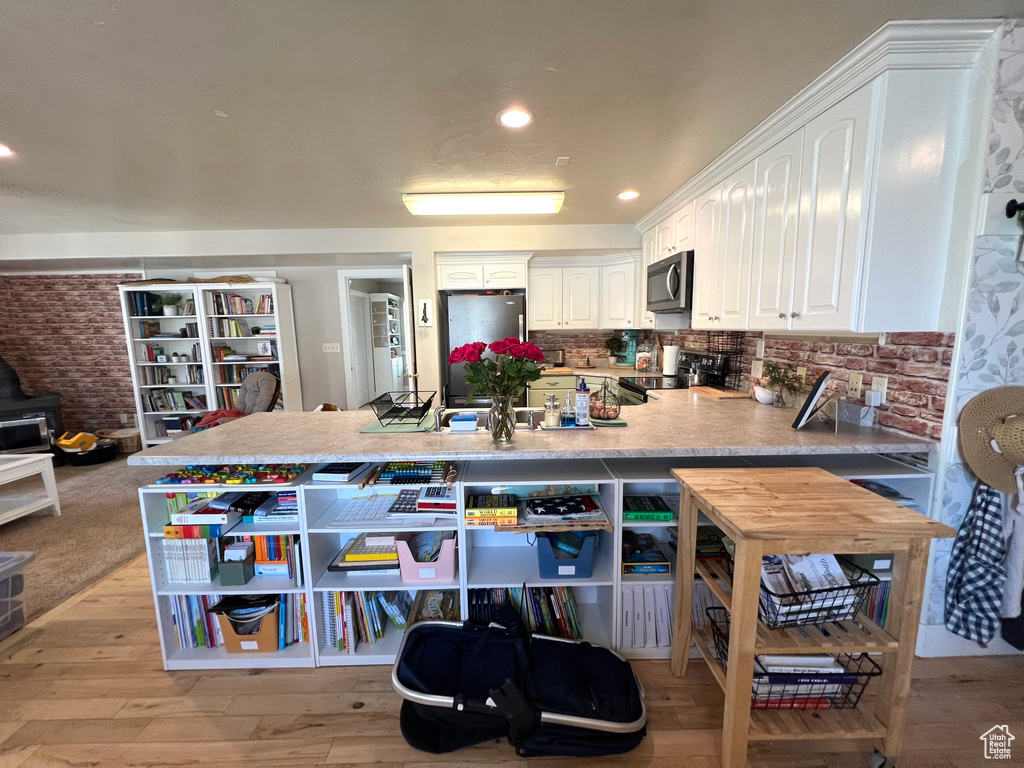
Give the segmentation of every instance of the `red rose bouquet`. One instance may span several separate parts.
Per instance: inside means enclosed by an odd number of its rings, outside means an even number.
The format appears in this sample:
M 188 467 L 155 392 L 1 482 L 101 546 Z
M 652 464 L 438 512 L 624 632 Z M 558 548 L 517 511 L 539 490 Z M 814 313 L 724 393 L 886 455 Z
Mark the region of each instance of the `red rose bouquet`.
M 540 379 L 541 371 L 537 364 L 545 359 L 541 350 L 532 343 L 522 342 L 514 337 L 508 337 L 503 340 L 495 341 L 488 345 L 482 342 L 473 342 L 457 348 L 450 353 L 448 360 L 449 365 L 464 363 L 467 373 L 466 380 L 469 385 L 468 401 L 476 392 L 497 400 L 503 398 L 511 398 L 523 393 L 528 383 Z M 488 350 L 495 354 L 494 358 L 482 356 Z

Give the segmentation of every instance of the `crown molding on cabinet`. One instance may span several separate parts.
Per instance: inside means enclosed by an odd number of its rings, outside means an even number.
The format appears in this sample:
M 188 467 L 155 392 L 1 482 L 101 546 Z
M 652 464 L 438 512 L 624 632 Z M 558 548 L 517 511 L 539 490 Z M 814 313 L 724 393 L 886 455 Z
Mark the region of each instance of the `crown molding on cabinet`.
M 793 127 L 803 124 L 885 72 L 904 69 L 969 69 L 975 67 L 986 45 L 1001 28 L 1003 21 L 999 19 L 984 20 L 900 21 L 887 23 L 753 129 L 638 221 L 635 226 L 642 232 L 647 231 L 685 203 L 703 193 L 716 183 L 754 159 L 792 131 Z
M 534 252 L 509 252 L 468 251 L 464 252 L 436 252 L 435 261 L 468 261 L 477 262 L 486 261 L 490 263 L 519 262 L 528 261 L 534 256 Z
M 530 261 L 530 268 L 546 268 L 592 266 L 606 266 L 624 263 L 630 261 L 639 262 L 641 258 L 641 251 L 629 251 L 616 254 L 608 254 L 599 256 L 583 255 L 579 257 L 568 257 L 564 256 L 552 257 L 537 256 Z

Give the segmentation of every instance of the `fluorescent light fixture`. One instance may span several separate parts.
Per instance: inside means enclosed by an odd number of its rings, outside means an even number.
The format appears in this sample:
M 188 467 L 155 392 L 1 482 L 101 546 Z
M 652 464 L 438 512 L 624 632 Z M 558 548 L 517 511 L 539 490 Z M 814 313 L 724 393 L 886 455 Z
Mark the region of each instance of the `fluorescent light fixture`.
M 403 194 L 403 202 L 413 215 L 491 215 L 514 214 L 553 214 L 559 212 L 564 201 L 564 191 L 556 192 L 520 192 Z
M 522 128 L 532 123 L 534 118 L 533 114 L 526 110 L 518 107 L 515 107 L 504 110 L 498 114 L 498 119 L 502 125 L 511 128 Z
M 618 199 L 626 201 L 636 199 L 639 195 L 638 191 L 632 190 L 625 190 L 617 195 Z
M 5 144 L 0 144 L 0 158 L 9 158 L 14 156 L 15 154 L 13 150 Z

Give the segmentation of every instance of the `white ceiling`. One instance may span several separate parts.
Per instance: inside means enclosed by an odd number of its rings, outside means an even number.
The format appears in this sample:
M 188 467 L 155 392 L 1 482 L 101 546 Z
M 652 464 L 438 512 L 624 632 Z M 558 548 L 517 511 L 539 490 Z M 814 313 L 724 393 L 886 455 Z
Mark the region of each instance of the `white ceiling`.
M 0 233 L 407 226 L 506 223 L 507 219 L 414 218 L 402 207 L 401 192 L 565 189 L 566 205 L 556 217 L 523 217 L 522 223 L 618 223 L 636 220 L 888 19 L 1024 16 L 1021 0 L 689 0 L 0 0 L 0 140 L 19 153 L 15 161 L 0 161 Z M 513 103 L 536 112 L 536 124 L 515 133 L 496 124 L 495 114 Z M 642 192 L 638 201 L 623 204 L 613 196 L 629 186 Z M 567 168 L 553 167 L 560 154 L 573 158 Z

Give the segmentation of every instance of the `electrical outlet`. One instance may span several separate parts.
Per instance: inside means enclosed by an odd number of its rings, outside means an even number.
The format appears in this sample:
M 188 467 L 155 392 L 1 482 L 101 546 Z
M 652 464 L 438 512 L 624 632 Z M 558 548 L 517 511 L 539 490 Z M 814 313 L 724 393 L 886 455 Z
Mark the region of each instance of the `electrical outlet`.
M 765 355 L 765 344 L 764 339 L 760 339 L 757 341 L 756 354 L 756 358 L 763 358 Z
M 759 360 L 753 360 L 751 366 L 751 374 L 753 378 L 757 379 L 762 377 L 763 373 L 763 361 Z
M 863 389 L 863 374 L 858 372 L 850 372 L 847 387 L 847 398 L 858 402 L 861 398 Z
M 120 413 L 120 423 L 123 424 L 127 424 L 128 422 L 128 414 L 124 413 Z
M 888 381 L 887 377 L 877 375 L 872 377 L 871 389 L 874 391 L 879 392 L 881 396 L 881 404 L 886 404 L 886 397 Z
M 340 343 L 322 343 L 322 353 L 340 353 Z
M 807 368 L 804 366 L 799 366 L 796 370 L 796 376 L 800 379 L 801 383 L 806 383 L 807 372 Z

